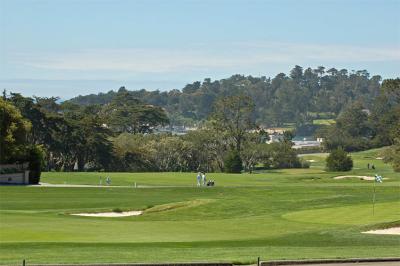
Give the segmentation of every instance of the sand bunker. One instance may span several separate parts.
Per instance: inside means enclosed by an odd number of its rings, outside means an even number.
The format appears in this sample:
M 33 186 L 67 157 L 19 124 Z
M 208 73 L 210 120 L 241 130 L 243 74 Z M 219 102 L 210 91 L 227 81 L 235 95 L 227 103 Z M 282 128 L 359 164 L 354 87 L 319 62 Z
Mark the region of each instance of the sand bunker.
M 375 179 L 375 177 L 373 176 L 360 176 L 352 175 L 349 175 L 345 176 L 338 176 L 334 177 L 334 179 L 338 179 L 353 178 L 359 178 L 361 180 L 374 181 Z M 387 178 L 382 178 L 385 179 Z
M 308 162 L 317 162 L 315 160 L 311 159 L 309 160 L 306 161 Z
M 370 234 L 374 234 L 391 235 L 400 235 L 400 226 L 398 227 L 388 228 L 386 229 L 372 230 L 364 232 L 362 233 Z
M 121 217 L 136 216 L 140 215 L 144 212 L 142 211 L 127 211 L 125 212 L 111 212 L 93 213 L 82 213 L 70 214 L 73 215 L 77 216 L 96 217 Z

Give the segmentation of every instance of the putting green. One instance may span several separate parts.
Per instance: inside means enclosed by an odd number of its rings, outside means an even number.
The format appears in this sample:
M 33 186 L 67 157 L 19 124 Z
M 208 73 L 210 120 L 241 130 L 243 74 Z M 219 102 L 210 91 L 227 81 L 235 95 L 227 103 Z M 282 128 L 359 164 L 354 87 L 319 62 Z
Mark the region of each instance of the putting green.
M 400 221 L 400 200 L 395 202 L 392 202 L 375 204 L 374 211 L 372 204 L 364 204 L 360 205 L 320 209 L 300 211 L 286 214 L 282 216 L 288 220 L 311 223 L 331 224 L 348 225 L 366 225 L 385 222 Z

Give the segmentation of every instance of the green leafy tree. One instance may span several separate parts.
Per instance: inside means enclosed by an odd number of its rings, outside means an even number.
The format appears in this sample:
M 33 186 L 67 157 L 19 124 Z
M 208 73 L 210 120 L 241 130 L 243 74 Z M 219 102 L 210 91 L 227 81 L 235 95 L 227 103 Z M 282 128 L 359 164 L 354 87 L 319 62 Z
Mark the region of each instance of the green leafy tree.
M 340 148 L 333 150 L 326 159 L 326 167 L 328 171 L 349 171 L 352 169 L 353 165 L 353 161 L 351 157 L 341 148 Z
M 205 127 L 198 130 L 192 131 L 182 137 L 186 141 L 190 142 L 193 146 L 192 155 L 192 169 L 199 171 L 203 171 L 210 172 L 218 170 L 223 172 L 224 166 L 224 159 L 226 152 L 228 148 L 228 144 L 224 135 L 218 132 L 211 127 Z
M 151 154 L 147 149 L 147 143 L 151 140 L 150 136 L 145 136 L 141 134 L 136 134 L 122 133 L 116 137 L 111 139 L 113 146 L 115 156 L 116 158 L 114 163 L 113 161 L 113 169 L 123 171 L 132 171 L 136 172 L 141 171 L 157 171 L 158 169 L 154 163 Z
M 255 124 L 252 115 L 254 108 L 254 104 L 252 100 L 249 96 L 240 95 L 238 96 L 233 96 L 224 98 L 217 101 L 214 107 L 214 111 L 212 117 L 214 127 L 217 131 L 221 132 L 225 132 L 227 136 L 233 139 L 234 148 L 239 154 L 246 137 L 246 133 L 250 130 L 255 128 Z
M 243 162 L 244 170 L 249 172 L 252 173 L 255 166 L 259 163 L 265 161 L 266 154 L 266 148 L 267 144 L 263 144 L 251 142 L 246 142 L 240 154 Z
M 303 166 L 295 150 L 292 148 L 293 144 L 291 141 L 285 141 L 271 143 L 266 146 L 266 155 L 264 158 L 264 164 L 266 168 L 273 168 L 277 169 L 288 168 L 302 168 Z
M 394 145 L 393 145 L 386 150 L 384 154 L 384 160 L 387 164 L 388 163 L 392 164 L 393 168 L 396 172 L 400 172 L 400 140 L 398 137 L 395 141 Z
M 244 170 L 251 173 L 256 165 L 261 162 L 265 161 L 265 157 L 267 156 L 267 152 L 266 152 L 268 145 L 264 142 L 269 139 L 267 133 L 261 130 L 250 133 L 247 133 L 246 140 L 241 151 L 240 155 L 243 162 Z
M 341 147 L 347 151 L 353 151 L 364 150 L 372 147 L 371 140 L 373 136 L 373 129 L 370 123 L 369 116 L 369 110 L 364 109 L 361 103 L 354 103 L 344 110 L 339 116 L 336 121 L 336 123 L 328 127 L 325 132 L 323 137 L 325 138 L 324 144 L 325 150 L 333 150 Z
M 339 116 L 336 121 L 335 126 L 345 134 L 351 137 L 371 137 L 371 128 L 369 123 L 368 116 L 369 111 L 365 109 L 361 103 L 354 103 L 344 110 Z
M 133 94 L 126 91 L 121 91 L 113 99 L 110 104 L 105 107 L 103 112 L 106 118 L 107 123 L 114 131 L 119 133 L 126 132 L 135 134 L 140 133 L 150 133 L 154 127 L 168 123 L 168 117 L 162 108 L 146 104 L 144 104 L 133 95 Z
M 375 100 L 373 106 L 371 110 L 370 122 L 372 126 L 374 131 L 373 140 L 376 146 L 390 145 L 394 144 L 394 140 L 400 135 L 400 78 L 395 79 L 388 79 L 383 81 L 380 94 Z
M 78 171 L 108 169 L 113 158 L 112 144 L 110 140 L 108 139 L 112 132 L 102 124 L 103 121 L 100 115 L 101 110 L 101 106 L 92 105 L 84 107 L 71 105 L 62 105 L 62 108 L 65 121 L 70 129 L 68 134 L 63 134 L 68 138 L 69 146 L 69 157 L 74 161 L 70 162 L 74 165 L 76 161 L 78 166 Z M 73 166 L 70 163 L 69 168 Z
M 2 98 L 0 98 L 0 162 L 4 163 L 14 161 L 23 156 L 25 152 L 25 148 L 27 144 L 27 136 L 31 128 L 31 124 L 28 120 L 24 119 L 19 110 L 14 106 L 10 103 L 6 101 Z
M 243 165 L 242 160 L 239 153 L 235 150 L 229 151 L 224 161 L 224 171 L 227 173 L 241 173 L 241 172 L 243 169 Z

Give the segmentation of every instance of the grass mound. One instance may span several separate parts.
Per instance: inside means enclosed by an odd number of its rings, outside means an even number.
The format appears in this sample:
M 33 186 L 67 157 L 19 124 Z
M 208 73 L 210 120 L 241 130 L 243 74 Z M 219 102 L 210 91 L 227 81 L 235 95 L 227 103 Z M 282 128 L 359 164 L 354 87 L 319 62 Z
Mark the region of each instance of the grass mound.
M 144 214 L 148 213 L 163 212 L 168 211 L 185 208 L 191 208 L 210 203 L 216 201 L 212 199 L 197 199 L 195 200 L 187 201 L 171 203 L 163 204 L 152 207 L 149 208 L 144 210 Z

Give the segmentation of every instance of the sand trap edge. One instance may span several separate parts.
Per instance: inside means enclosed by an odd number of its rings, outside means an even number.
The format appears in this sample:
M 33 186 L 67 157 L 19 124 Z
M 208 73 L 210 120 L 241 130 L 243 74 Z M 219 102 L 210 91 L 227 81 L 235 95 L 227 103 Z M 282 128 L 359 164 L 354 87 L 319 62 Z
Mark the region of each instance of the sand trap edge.
M 74 216 L 93 217 L 106 217 L 110 218 L 117 217 L 125 217 L 134 216 L 138 216 L 143 214 L 143 211 L 128 211 L 124 212 L 110 212 L 92 213 L 79 213 L 69 214 Z
M 376 180 L 374 176 L 365 176 L 349 175 L 345 175 L 343 176 L 337 176 L 332 178 L 337 180 L 341 179 L 352 178 L 357 178 L 361 180 L 372 181 Z M 382 179 L 386 180 L 389 178 L 384 178 Z
M 394 227 L 385 229 L 381 229 L 373 230 L 363 232 L 361 233 L 368 234 L 372 234 L 389 235 L 400 235 L 400 226 L 396 227 Z

